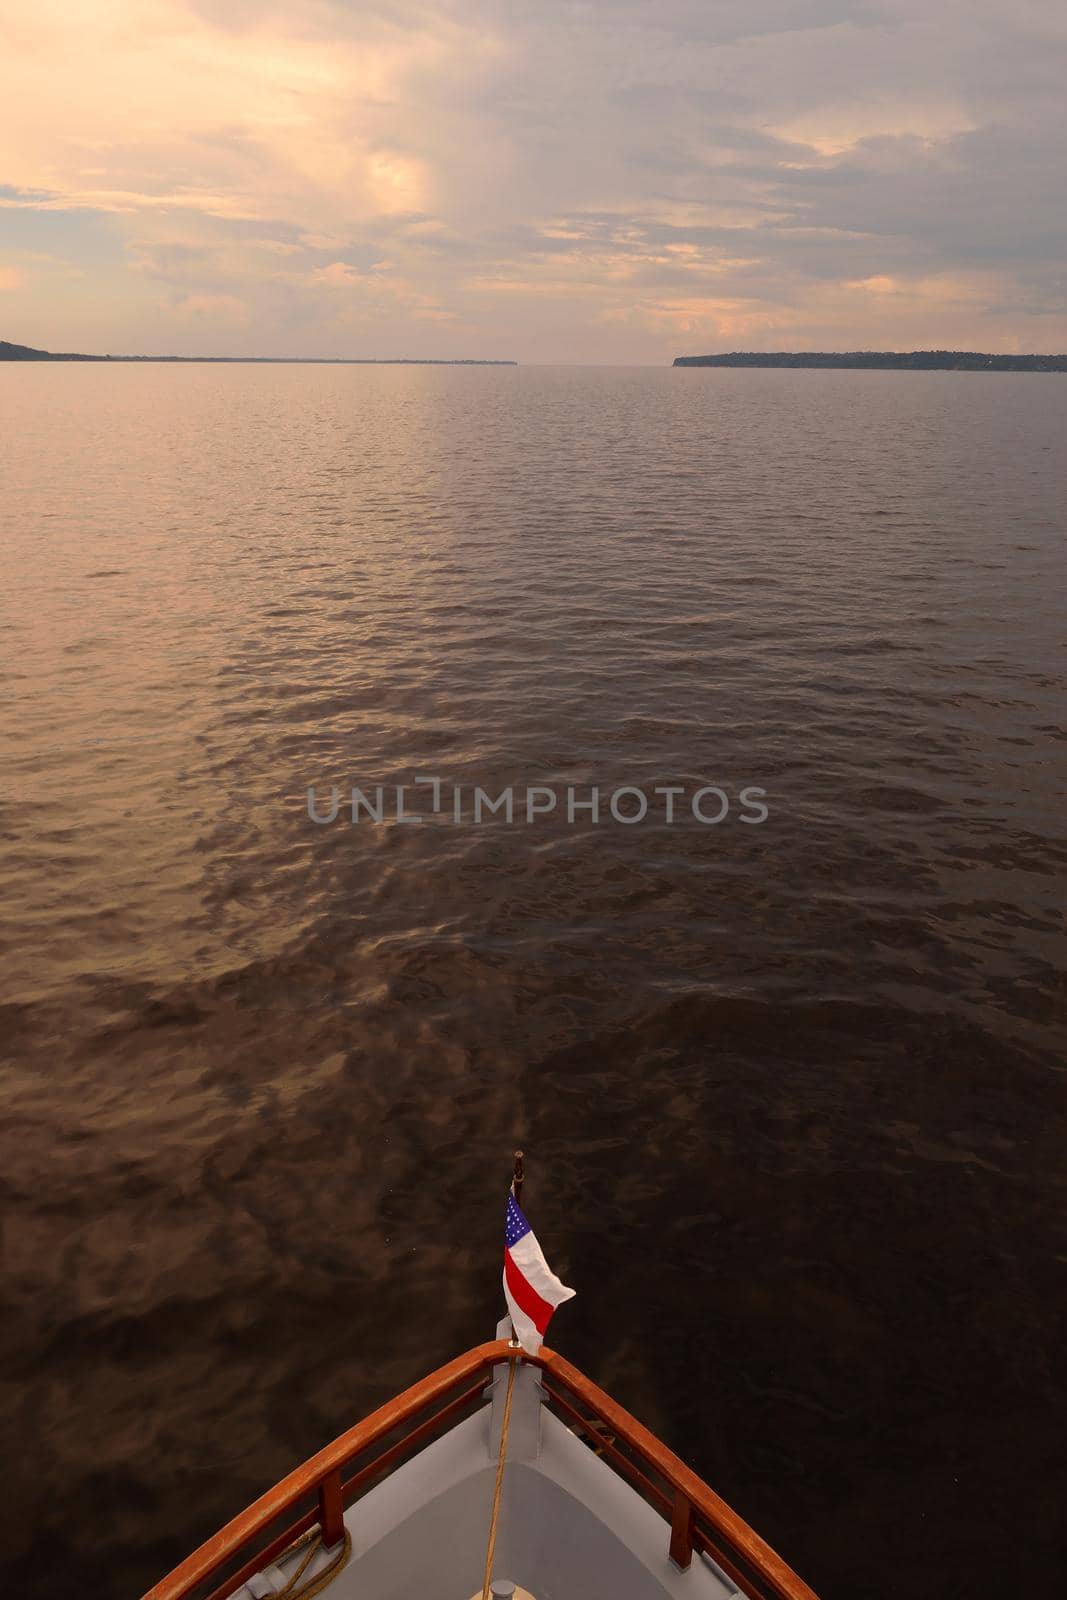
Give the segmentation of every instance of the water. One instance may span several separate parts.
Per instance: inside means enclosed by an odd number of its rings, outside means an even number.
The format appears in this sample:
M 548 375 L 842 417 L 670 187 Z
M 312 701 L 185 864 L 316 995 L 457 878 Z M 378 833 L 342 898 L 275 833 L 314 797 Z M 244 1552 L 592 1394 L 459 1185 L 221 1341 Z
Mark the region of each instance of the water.
M 128 1600 L 291 1466 L 400 1387 L 491 1332 L 498 1312 L 502 1206 L 514 1143 L 528 1149 L 528 1206 L 554 1266 L 580 1292 L 554 1324 L 555 1343 L 675 1446 L 830 1600 L 1062 1593 L 1067 1400 L 1062 1359 L 1064 728 L 1062 477 L 1067 381 L 1059 376 L 741 371 L 57 366 L 0 370 L 5 529 L 0 558 L 3 1217 L 0 1406 L 9 1479 L 0 1519 L 0 1578 L 25 1600 L 68 1592 Z M 409 783 L 419 774 L 464 788 L 553 787 L 561 805 L 533 822 L 312 823 L 306 791 Z M 565 818 L 566 789 L 721 785 L 733 808 L 718 827 L 654 806 L 639 825 Z M 767 822 L 743 825 L 735 797 L 746 784 L 766 789 Z

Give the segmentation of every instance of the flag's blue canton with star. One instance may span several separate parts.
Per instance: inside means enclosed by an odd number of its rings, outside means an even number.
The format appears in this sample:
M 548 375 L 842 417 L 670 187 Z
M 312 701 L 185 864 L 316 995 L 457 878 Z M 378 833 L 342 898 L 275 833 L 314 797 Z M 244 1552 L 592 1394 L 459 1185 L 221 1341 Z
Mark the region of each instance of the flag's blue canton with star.
M 510 1248 L 520 1239 L 531 1231 L 531 1226 L 516 1202 L 513 1194 L 509 1193 L 507 1205 L 505 1235 L 505 1247 Z

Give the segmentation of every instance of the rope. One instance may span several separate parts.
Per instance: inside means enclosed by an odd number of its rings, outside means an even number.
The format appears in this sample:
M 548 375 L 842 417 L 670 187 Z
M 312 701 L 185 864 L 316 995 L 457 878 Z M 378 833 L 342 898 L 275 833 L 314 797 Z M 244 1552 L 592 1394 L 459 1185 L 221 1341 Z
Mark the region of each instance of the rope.
M 308 1549 L 306 1554 L 281 1590 L 276 1592 L 275 1600 L 310 1600 L 326 1588 L 347 1564 L 351 1553 L 351 1536 L 346 1528 L 340 1550 L 319 1573 L 315 1575 L 305 1587 L 296 1587 L 318 1552 L 323 1549 L 321 1531 L 316 1527 L 309 1530 L 289 1546 L 277 1560 L 282 1561 L 306 1545 Z
M 490 1600 L 490 1587 L 495 1549 L 506 1448 L 509 1427 L 517 1360 L 513 1356 L 509 1358 L 509 1371 L 502 1422 L 498 1462 L 494 1488 L 486 1561 L 481 1600 Z

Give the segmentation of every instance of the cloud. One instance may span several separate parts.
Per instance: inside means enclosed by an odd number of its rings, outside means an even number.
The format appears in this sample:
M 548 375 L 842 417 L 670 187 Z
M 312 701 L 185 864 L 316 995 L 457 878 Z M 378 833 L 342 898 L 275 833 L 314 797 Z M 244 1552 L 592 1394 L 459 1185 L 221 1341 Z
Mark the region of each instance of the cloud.
M 358 270 L 349 263 L 341 261 L 334 261 L 325 266 L 314 268 L 310 275 L 310 283 L 321 284 L 331 287 L 348 287 L 359 282 L 362 276 Z
M 7 254 L 3 271 L 36 342 L 77 348 L 91 326 L 108 349 L 188 351 L 208 319 L 220 353 L 388 354 L 415 341 L 429 355 L 514 355 L 521 359 L 660 360 L 730 340 L 789 347 L 961 342 L 996 349 L 1067 347 L 1062 268 L 1067 192 L 1063 85 L 1067 32 L 1062 14 L 1043 0 L 973 0 L 965 10 L 902 0 L 523 0 L 503 8 L 489 0 L 194 0 L 41 0 L 31 9 L 3 0 L 8 93 L 0 117 L 0 200 L 7 235 L 29 250 L 54 226 L 68 266 L 86 274 L 77 290 Z
M 191 317 L 199 320 L 248 321 L 249 307 L 235 295 L 194 293 L 178 297 L 174 303 L 174 309 L 179 315 Z

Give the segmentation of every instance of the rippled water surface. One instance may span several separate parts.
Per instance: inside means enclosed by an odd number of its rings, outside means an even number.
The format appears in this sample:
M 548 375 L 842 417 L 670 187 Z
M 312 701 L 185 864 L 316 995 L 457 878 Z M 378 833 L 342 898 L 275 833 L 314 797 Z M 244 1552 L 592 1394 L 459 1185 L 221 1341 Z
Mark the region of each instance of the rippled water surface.
M 228 1516 L 364 1411 L 494 1329 L 503 1203 L 514 1143 L 528 1149 L 528 1207 L 554 1265 L 580 1292 L 554 1324 L 554 1342 L 674 1445 L 830 1600 L 1061 1595 L 1065 1556 L 1063 929 L 1065 722 L 1062 498 L 1067 379 L 1057 376 L 613 369 L 54 366 L 0 369 L 3 532 L 0 548 L 3 1237 L 0 1402 L 6 1470 L 0 1578 L 22 1600 L 73 1594 L 130 1600 Z M 470 795 L 565 789 L 719 785 L 734 804 L 717 827 L 653 805 L 644 821 L 470 818 Z M 421 774 L 461 787 L 461 821 L 312 823 L 306 793 L 408 783 Z M 735 798 L 746 784 L 767 790 L 768 820 L 744 825 Z

